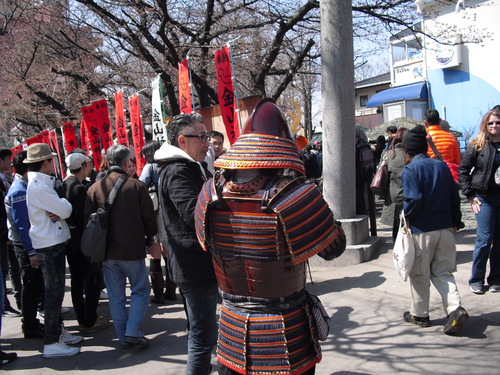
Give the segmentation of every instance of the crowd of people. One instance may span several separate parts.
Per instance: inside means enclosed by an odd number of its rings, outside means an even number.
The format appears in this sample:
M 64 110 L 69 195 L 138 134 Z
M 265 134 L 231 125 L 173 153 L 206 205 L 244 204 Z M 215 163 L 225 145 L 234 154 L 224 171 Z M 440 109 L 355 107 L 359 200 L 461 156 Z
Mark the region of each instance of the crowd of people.
M 319 325 L 311 325 L 314 304 L 305 287 L 305 260 L 316 254 L 330 261 L 344 252 L 346 237 L 315 184 L 322 174 L 321 141 L 299 153 L 281 112 L 271 100 L 262 100 L 250 116 L 240 138 L 226 151 L 222 132 L 208 131 L 200 114 L 182 114 L 174 117 L 168 129 L 169 143 L 148 142 L 142 150 L 147 162 L 139 177 L 131 150 L 123 145 L 112 145 L 106 152 L 99 173 L 93 170 L 92 161 L 83 150 L 75 149 L 64 158 L 68 176 L 61 182 L 54 177 L 54 153 L 47 144 L 33 144 L 12 158 L 11 150 L 0 150 L 0 185 L 6 204 L 0 206 L 2 240 L 0 246 L 0 300 L 3 317 L 21 316 L 21 328 L 25 338 L 42 338 L 44 358 L 73 356 L 79 353 L 82 335 L 69 332 L 64 326 L 62 316 L 66 263 L 70 271 L 71 299 L 81 334 L 109 328 L 110 319 L 97 313 L 100 294 L 106 287 L 112 321 L 121 348 L 150 345 L 141 327 L 150 301 L 159 305 L 175 299 L 179 290 L 187 320 L 188 338 L 186 374 L 210 374 L 210 357 L 216 345 L 220 373 L 312 373 L 321 358 Z M 372 176 L 378 161 L 385 160 L 391 177 L 380 220 L 397 234 L 402 211 L 414 235 L 416 258 L 410 273 L 411 309 L 403 314 L 403 320 L 421 327 L 429 327 L 429 292 L 431 281 L 441 295 L 447 319 L 443 332 L 456 334 L 468 319 L 453 276 L 457 264 L 454 232 L 462 227 L 460 207 L 459 186 L 477 218 L 477 236 L 469 285 L 473 293 L 500 292 L 500 221 L 497 217 L 500 206 L 500 107 L 495 107 L 482 118 L 478 135 L 461 155 L 456 137 L 441 128 L 439 113 L 432 108 L 425 113 L 425 127 L 388 129 L 389 142 L 379 141 L 373 153 L 362 130 L 357 129 L 357 183 Z M 93 264 L 82 252 L 80 242 L 89 216 L 100 208 L 109 210 L 105 262 Z M 6 273 L 12 282 L 17 311 L 6 296 Z M 0 351 L 0 365 L 13 361 L 17 354 Z M 357 194 L 357 213 L 367 212 L 361 194 Z M 223 298 L 219 322 L 216 317 L 219 295 Z M 111 206 L 108 199 L 111 191 L 117 192 Z M 131 298 L 127 307 L 127 279 Z M 43 308 L 43 325 L 38 312 Z

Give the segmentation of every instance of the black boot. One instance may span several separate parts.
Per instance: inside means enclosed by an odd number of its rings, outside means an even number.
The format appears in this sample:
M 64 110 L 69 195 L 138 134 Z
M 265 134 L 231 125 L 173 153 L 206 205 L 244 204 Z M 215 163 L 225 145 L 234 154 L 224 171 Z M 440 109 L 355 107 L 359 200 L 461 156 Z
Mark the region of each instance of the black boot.
M 151 298 L 151 302 L 159 304 L 164 304 L 165 302 L 164 289 L 164 283 L 163 276 L 161 272 L 150 272 L 151 282 L 154 296 Z

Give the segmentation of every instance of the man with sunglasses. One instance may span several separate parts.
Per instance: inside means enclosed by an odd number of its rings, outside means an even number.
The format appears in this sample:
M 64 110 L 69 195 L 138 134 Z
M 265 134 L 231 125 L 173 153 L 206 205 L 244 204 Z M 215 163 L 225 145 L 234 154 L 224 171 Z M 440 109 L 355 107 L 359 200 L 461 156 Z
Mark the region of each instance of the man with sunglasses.
M 167 255 L 170 277 L 179 287 L 188 320 L 188 348 L 187 375 L 208 375 L 211 370 L 211 354 L 217 342 L 217 326 L 216 311 L 218 290 L 210 253 L 204 252 L 198 242 L 195 231 L 194 212 L 198 196 L 204 183 L 211 175 L 202 162 L 205 158 L 209 146 L 207 130 L 203 122 L 203 117 L 198 114 L 182 114 L 173 118 L 168 131 L 169 144 L 165 143 L 155 152 L 155 159 L 158 163 L 158 170 L 160 174 L 159 187 L 160 210 L 168 238 Z

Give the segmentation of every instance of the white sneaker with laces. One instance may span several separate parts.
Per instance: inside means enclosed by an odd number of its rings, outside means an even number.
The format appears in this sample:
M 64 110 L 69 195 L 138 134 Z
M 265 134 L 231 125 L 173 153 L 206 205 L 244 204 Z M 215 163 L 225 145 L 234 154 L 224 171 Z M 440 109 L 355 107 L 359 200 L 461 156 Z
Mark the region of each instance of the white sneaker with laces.
M 77 344 L 83 341 L 83 336 L 71 334 L 63 325 L 62 327 L 60 341 L 64 342 L 66 344 L 72 345 Z
M 43 352 L 43 358 L 65 357 L 74 356 L 80 352 L 80 347 L 73 347 L 69 346 L 62 341 L 62 334 L 59 341 L 59 342 L 47 345 L 44 345 Z

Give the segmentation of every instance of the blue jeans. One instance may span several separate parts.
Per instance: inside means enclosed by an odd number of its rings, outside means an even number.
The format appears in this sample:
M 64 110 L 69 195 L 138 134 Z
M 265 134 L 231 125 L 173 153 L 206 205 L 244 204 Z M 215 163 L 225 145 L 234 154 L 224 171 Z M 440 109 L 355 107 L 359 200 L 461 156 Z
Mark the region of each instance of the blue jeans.
M 483 285 L 485 278 L 487 261 L 490 260 L 490 271 L 487 280 L 488 285 L 500 285 L 500 197 L 491 197 L 485 198 L 477 196 L 481 203 L 480 212 L 476 215 L 477 225 L 477 234 L 473 257 L 472 273 L 468 284 L 475 285 Z
M 141 337 L 145 335 L 140 327 L 143 321 L 149 304 L 150 284 L 148 278 L 144 259 L 131 261 L 107 259 L 103 264 L 103 272 L 108 294 L 110 311 L 118 338 L 122 344 L 125 344 L 125 336 Z M 131 293 L 129 310 L 127 313 L 126 304 L 126 279 L 129 278 Z
M 188 359 L 186 373 L 188 375 L 208 375 L 210 371 L 211 354 L 217 342 L 217 319 L 216 314 L 218 294 L 218 289 L 216 281 L 202 285 L 187 283 L 182 283 L 179 288 L 184 300 L 189 327 L 188 342 Z
M 62 320 L 60 315 L 65 289 L 65 275 L 66 265 L 65 260 L 66 247 L 64 243 L 49 247 L 35 250 L 40 263 L 43 275 L 44 283 L 44 344 L 46 345 L 54 343 L 58 341 L 61 334 L 61 324 Z

